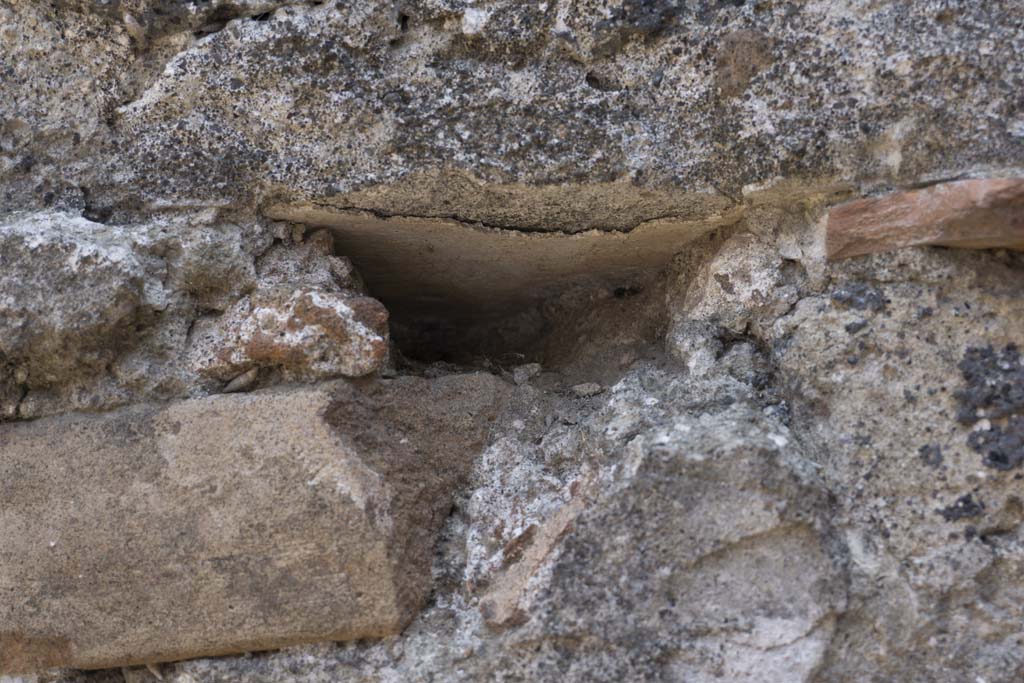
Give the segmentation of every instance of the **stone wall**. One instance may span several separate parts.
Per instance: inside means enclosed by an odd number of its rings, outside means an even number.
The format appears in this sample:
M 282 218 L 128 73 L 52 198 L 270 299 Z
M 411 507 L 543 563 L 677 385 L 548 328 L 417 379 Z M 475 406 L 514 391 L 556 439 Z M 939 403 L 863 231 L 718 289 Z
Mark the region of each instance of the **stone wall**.
M 1020 1 L 964 2 L 589 0 L 375 0 L 319 3 L 264 0 L 0 0 L 0 683 L 571 681 L 1013 683 L 1024 677 L 1024 5 Z

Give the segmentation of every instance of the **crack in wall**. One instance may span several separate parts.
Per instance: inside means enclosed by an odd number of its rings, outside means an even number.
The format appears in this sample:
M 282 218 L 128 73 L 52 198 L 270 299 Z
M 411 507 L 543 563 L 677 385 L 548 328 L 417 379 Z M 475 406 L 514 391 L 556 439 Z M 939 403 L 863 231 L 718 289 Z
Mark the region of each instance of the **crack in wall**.
M 596 228 L 580 231 L 557 227 L 543 228 L 520 225 L 511 225 L 479 220 L 455 213 L 415 214 L 388 211 L 355 205 L 336 205 L 326 202 L 313 201 L 309 203 L 320 210 L 344 213 L 368 213 L 382 220 L 395 218 L 402 219 L 451 221 L 462 225 L 468 229 L 482 228 L 492 230 L 526 234 L 556 234 L 572 236 L 590 232 L 628 234 L 646 225 L 663 221 L 685 221 L 692 220 L 676 212 L 667 212 L 653 215 L 620 227 Z M 726 210 L 743 210 L 745 206 L 741 200 L 725 195 L 735 203 Z M 271 207 L 271 211 L 280 207 Z

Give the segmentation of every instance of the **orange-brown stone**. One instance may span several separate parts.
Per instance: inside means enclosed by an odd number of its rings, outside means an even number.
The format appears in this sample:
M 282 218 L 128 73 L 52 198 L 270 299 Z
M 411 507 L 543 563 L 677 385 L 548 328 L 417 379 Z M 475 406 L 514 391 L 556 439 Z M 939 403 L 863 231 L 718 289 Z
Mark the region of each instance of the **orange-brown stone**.
M 400 632 L 428 597 L 434 535 L 448 513 L 451 495 L 486 442 L 488 430 L 505 400 L 507 384 L 489 374 L 464 374 L 429 380 L 411 377 L 357 384 L 341 381 L 297 389 L 225 395 L 161 405 L 138 406 L 104 415 L 76 414 L 0 426 L 0 674 L 33 672 L 55 667 L 104 668 L 275 648 L 298 643 L 379 637 Z
M 838 259 L 920 245 L 941 245 L 955 247 L 1024 249 L 1024 178 L 998 178 L 948 182 L 917 190 L 891 194 L 883 197 L 856 200 L 834 207 L 828 215 L 826 245 L 828 259 Z

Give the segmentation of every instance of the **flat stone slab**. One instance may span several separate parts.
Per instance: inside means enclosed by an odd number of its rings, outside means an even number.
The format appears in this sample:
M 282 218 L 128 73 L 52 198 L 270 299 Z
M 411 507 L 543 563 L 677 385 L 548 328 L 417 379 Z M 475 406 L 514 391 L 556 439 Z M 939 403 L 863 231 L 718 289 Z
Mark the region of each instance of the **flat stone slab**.
M 335 382 L 308 388 L 263 393 L 223 395 L 162 406 L 133 408 L 106 415 L 72 415 L 0 426 L 0 673 L 23 673 L 55 667 L 98 668 L 274 648 L 303 642 L 378 637 L 399 632 L 418 610 L 429 591 L 433 538 L 450 505 L 450 494 L 484 444 L 506 385 L 489 375 L 471 374 L 432 380 L 406 378 L 359 383 Z
M 826 246 L 829 259 L 837 259 L 892 250 L 909 246 L 932 245 L 971 248 L 1004 248 L 1024 250 L 1024 178 L 994 178 L 947 182 L 919 190 L 895 193 L 882 197 L 857 200 L 840 205 L 831 210 L 828 217 Z

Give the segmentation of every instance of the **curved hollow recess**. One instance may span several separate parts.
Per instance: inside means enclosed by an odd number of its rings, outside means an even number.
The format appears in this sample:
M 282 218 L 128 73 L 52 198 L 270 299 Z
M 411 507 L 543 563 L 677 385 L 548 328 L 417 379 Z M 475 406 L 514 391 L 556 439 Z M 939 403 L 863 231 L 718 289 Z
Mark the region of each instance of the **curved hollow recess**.
M 537 332 L 536 319 L 528 314 L 540 304 L 574 287 L 642 288 L 662 272 L 673 256 L 700 237 L 740 219 L 740 209 L 696 220 L 660 219 L 646 222 L 629 231 L 537 232 L 495 228 L 445 219 L 400 216 L 381 217 L 369 212 L 306 206 L 276 206 L 267 211 L 269 217 L 332 230 L 336 252 L 351 258 L 373 294 L 386 305 L 391 315 L 393 337 L 405 351 L 412 347 L 459 347 L 486 328 L 488 337 L 500 325 L 503 339 L 492 348 L 516 349 Z
M 331 229 L 337 252 L 352 259 L 373 293 L 393 311 L 405 308 L 424 310 L 440 307 L 474 317 L 504 314 L 553 295 L 569 287 L 583 283 L 622 286 L 642 284 L 657 274 L 683 246 L 719 228 L 737 222 L 741 212 L 732 211 L 693 221 L 659 219 L 642 224 L 628 232 L 592 230 L 570 234 L 558 232 L 528 232 L 488 227 L 444 219 L 396 216 L 383 218 L 369 212 L 303 207 L 276 206 L 267 212 L 271 218 Z

